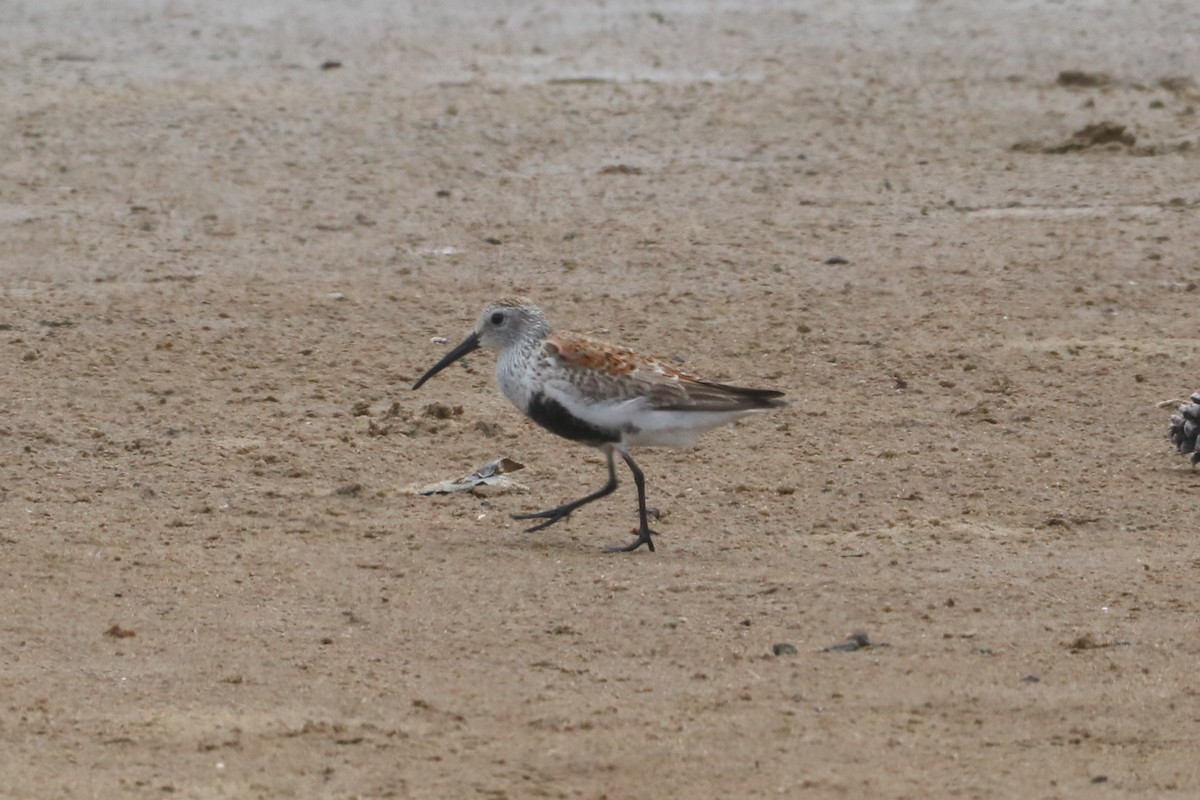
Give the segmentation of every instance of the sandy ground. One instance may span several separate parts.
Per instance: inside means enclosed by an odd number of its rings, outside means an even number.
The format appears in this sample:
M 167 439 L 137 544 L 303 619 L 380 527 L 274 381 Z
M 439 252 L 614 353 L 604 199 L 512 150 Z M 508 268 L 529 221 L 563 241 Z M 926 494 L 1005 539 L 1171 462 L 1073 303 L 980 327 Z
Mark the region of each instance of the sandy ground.
M 415 797 L 1191 798 L 1200 796 L 1200 554 L 1196 538 L 1200 474 L 1168 446 L 1164 402 L 1197 388 L 1200 18 L 1191 2 L 580 3 L 456 2 L 437 12 L 387 3 L 124 3 L 16 2 L 4 15 L 0 61 L 0 609 L 0 797 Z M 517 292 L 534 298 L 560 326 L 670 357 L 707 377 L 786 390 L 790 407 L 708 435 L 694 452 L 643 451 L 659 552 L 608 556 L 599 547 L 629 541 L 635 521 L 632 483 L 558 527 L 528 535 L 507 514 L 548 507 L 601 485 L 603 458 L 530 425 L 494 389 L 490 354 L 475 355 L 414 393 L 411 381 L 463 336 L 488 299 Z M 400 487 L 458 476 L 500 455 L 524 462 L 523 493 L 412 498 Z M 827 650 L 861 630 L 868 647 Z

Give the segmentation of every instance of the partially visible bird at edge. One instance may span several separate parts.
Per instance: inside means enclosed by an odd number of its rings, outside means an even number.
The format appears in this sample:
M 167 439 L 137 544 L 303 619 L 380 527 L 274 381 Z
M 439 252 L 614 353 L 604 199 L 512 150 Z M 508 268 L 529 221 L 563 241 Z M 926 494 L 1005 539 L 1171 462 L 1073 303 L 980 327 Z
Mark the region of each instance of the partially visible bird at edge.
M 1191 461 L 1193 465 L 1200 463 L 1200 398 L 1200 389 L 1188 397 L 1188 402 L 1179 405 L 1176 413 L 1172 415 L 1168 432 L 1169 437 L 1179 453 L 1191 456 Z

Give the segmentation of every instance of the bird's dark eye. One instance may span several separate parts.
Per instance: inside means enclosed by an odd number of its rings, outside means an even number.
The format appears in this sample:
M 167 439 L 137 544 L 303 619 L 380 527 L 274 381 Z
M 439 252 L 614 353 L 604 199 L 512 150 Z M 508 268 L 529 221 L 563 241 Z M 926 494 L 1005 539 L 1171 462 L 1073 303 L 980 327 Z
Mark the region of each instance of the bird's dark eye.
M 503 323 L 505 317 L 502 312 L 494 312 L 491 317 L 490 320 L 492 324 L 498 326 Z

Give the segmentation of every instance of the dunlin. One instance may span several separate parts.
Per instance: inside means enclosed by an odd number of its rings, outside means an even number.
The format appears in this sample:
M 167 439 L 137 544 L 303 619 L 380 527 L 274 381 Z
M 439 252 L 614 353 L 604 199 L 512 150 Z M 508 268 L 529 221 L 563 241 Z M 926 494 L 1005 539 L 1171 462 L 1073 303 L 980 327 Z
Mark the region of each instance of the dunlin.
M 611 494 L 618 487 L 613 454 L 619 454 L 630 469 L 638 491 L 639 533 L 634 543 L 606 550 L 630 552 L 645 544 L 652 552 L 655 548 L 648 520 L 644 475 L 628 451 L 637 446 L 690 447 L 701 434 L 745 415 L 785 405 L 780 391 L 736 387 L 700 379 L 669 364 L 624 348 L 583 337 L 555 333 L 540 309 L 526 300 L 505 298 L 489 304 L 479 317 L 473 332 L 416 381 L 414 390 L 458 359 L 482 346 L 498 352 L 496 373 L 499 386 L 508 399 L 537 424 L 556 435 L 600 449 L 607 457 L 608 481 L 603 487 L 581 498 L 544 511 L 512 516 L 519 520 L 544 520 L 526 530 L 538 531 L 564 519 L 581 506 Z

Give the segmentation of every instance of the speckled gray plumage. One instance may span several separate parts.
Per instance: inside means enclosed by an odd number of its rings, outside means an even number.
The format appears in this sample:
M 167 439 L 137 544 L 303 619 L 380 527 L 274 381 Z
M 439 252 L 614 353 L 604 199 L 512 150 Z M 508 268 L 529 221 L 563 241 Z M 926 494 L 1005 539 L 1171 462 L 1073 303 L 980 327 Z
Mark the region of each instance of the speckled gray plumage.
M 1189 397 L 1190 402 L 1180 405 L 1177 413 L 1172 415 L 1168 435 L 1181 454 L 1191 454 L 1191 460 L 1193 464 L 1200 463 L 1200 451 L 1197 440 L 1200 435 L 1200 389 Z

